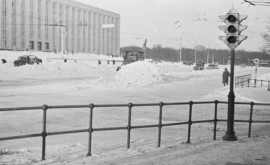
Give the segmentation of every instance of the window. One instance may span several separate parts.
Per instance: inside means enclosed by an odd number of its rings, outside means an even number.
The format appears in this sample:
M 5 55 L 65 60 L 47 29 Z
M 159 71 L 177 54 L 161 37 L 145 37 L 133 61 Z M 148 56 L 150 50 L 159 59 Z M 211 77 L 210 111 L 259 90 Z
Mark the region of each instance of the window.
M 45 42 L 45 49 L 48 50 L 49 50 L 49 42 Z
M 34 49 L 34 41 L 29 41 L 29 49 L 32 50 Z
M 42 42 L 37 42 L 39 52 L 40 51 L 42 50 Z

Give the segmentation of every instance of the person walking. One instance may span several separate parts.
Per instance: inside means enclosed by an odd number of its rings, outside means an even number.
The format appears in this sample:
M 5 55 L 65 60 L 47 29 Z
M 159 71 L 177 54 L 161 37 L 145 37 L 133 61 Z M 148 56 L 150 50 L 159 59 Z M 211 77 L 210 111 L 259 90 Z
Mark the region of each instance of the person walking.
M 223 85 L 225 86 L 228 85 L 229 76 L 230 74 L 227 70 L 227 69 L 226 67 L 223 73 L 223 78 L 222 76 L 223 80 L 222 78 L 223 81 Z

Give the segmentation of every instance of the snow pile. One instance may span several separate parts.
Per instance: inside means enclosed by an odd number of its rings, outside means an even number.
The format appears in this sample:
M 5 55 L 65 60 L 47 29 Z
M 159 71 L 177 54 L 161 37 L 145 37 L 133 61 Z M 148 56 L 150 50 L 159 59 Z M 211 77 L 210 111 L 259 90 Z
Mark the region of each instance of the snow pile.
M 268 74 L 264 74 L 258 77 L 257 79 L 261 80 L 270 81 L 270 73 L 266 73 Z
M 116 57 L 105 55 L 100 55 L 83 53 L 79 53 L 71 54 L 72 53 L 66 54 L 59 53 L 45 52 L 40 52 L 24 51 L 20 52 L 8 51 L 0 51 L 0 59 L 5 59 L 9 64 L 9 62 L 13 63 L 13 61 L 17 59 L 19 56 L 26 55 L 34 55 L 40 58 L 44 61 L 48 60 L 63 60 L 61 59 L 74 60 L 80 61 L 87 60 L 112 60 L 121 61 L 123 60 L 122 57 Z
M 29 79 L 41 79 L 39 78 L 47 79 L 48 77 L 52 78 L 67 77 L 77 77 L 81 76 L 85 77 L 94 78 L 101 76 L 99 75 L 101 74 L 96 72 L 102 72 L 102 75 L 110 75 L 112 71 L 115 72 L 116 67 L 121 63 L 122 57 L 115 57 L 102 55 L 86 54 L 79 53 L 77 54 L 60 54 L 40 52 L 24 52 L 0 51 L 0 59 L 4 59 L 8 62 L 4 64 L 0 61 L 0 80 L 5 81 L 15 80 L 28 78 Z M 42 64 L 36 65 L 38 64 L 30 65 L 27 64 L 19 67 L 14 67 L 13 62 L 15 60 L 20 56 L 25 55 L 36 55 L 37 57 L 42 59 Z M 102 64 L 98 64 L 98 60 L 100 60 Z M 112 60 L 115 60 L 115 66 L 112 62 Z M 65 58 L 68 61 L 64 61 Z
M 118 72 L 115 77 L 116 82 L 120 83 L 125 86 L 145 86 L 159 83 L 160 82 L 163 80 L 161 74 L 159 70 L 154 64 L 147 61 L 139 61 L 132 63 L 121 67 L 121 68 Z

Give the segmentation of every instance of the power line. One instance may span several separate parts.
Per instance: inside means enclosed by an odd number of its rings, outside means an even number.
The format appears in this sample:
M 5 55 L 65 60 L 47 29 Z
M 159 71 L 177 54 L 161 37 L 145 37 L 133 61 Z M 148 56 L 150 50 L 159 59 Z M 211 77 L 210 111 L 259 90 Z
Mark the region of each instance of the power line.
M 270 6 L 270 1 L 255 1 L 243 0 L 242 4 L 243 3 L 248 3 L 249 5 L 256 6 Z

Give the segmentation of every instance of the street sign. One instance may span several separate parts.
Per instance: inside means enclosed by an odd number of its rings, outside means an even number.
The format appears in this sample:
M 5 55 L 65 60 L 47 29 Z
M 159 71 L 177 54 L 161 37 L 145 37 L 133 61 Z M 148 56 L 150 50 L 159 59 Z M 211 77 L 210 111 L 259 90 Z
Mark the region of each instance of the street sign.
M 259 64 L 259 59 L 257 58 L 252 61 L 257 65 Z

